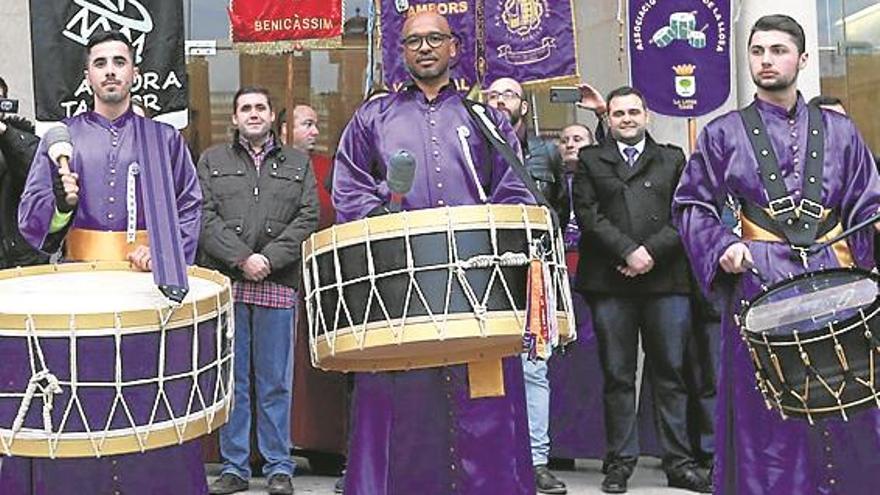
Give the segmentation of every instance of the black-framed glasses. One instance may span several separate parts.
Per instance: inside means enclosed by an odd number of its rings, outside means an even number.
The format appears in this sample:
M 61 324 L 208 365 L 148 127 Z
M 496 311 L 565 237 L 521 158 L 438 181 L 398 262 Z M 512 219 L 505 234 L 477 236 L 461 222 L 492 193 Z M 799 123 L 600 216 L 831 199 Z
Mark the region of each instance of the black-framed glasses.
M 444 42 L 453 38 L 453 36 L 449 34 L 434 32 L 423 36 L 415 35 L 410 35 L 402 40 L 402 45 L 412 51 L 419 51 L 425 42 L 428 46 L 433 49 L 439 48 Z
M 505 100 L 503 101 L 511 102 L 522 99 L 521 95 L 509 89 L 502 92 L 491 90 L 483 92 L 487 102 L 497 101 L 499 98 Z

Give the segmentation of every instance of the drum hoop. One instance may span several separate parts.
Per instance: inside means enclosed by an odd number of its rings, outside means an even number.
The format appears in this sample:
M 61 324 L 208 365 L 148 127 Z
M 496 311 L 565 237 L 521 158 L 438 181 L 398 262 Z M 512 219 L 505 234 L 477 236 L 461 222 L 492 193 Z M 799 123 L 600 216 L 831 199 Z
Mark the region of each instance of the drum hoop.
M 767 334 L 767 341 L 773 347 L 780 347 L 797 346 L 810 344 L 842 335 L 859 327 L 864 327 L 864 322 L 861 316 L 853 316 L 832 326 L 832 331 L 828 332 L 828 325 L 816 329 L 804 332 L 799 332 L 796 337 L 792 334 L 782 335 L 784 336 Z M 750 343 L 766 347 L 766 344 L 763 339 L 764 333 L 754 332 L 743 329 L 747 334 L 747 338 Z M 880 301 L 876 301 L 866 310 L 862 312 L 865 314 L 865 321 L 869 320 L 877 316 L 880 311 Z
M 48 331 L 69 332 L 74 319 L 77 331 L 117 329 L 117 316 L 120 322 L 119 328 L 123 330 L 138 331 L 150 327 L 174 328 L 191 325 L 195 322 L 194 311 L 200 321 L 204 315 L 216 312 L 231 307 L 230 280 L 218 271 L 192 266 L 187 271 L 188 275 L 211 281 L 221 286 L 220 294 L 213 294 L 194 301 L 195 311 L 193 309 L 193 302 L 183 304 L 178 311 L 174 312 L 163 326 L 159 313 L 159 309 L 163 311 L 172 308 L 170 304 L 162 308 L 112 312 L 87 313 L 70 315 L 64 314 L 46 314 L 0 313 L 0 326 L 6 336 L 11 331 L 27 332 L 30 318 L 32 326 L 41 332 Z M 21 267 L 0 271 L 0 280 L 8 280 L 21 277 L 59 273 L 70 273 L 116 271 L 137 271 L 127 262 L 93 262 L 89 263 L 66 263 Z
M 796 413 L 814 415 L 828 414 L 833 413 L 840 414 L 841 411 L 845 411 L 848 409 L 855 408 L 868 402 L 875 403 L 880 393 L 873 393 L 856 400 L 847 402 L 843 402 L 839 405 L 823 407 L 811 408 L 796 407 L 788 405 L 781 406 L 783 410 L 788 413 Z
M 837 273 L 856 274 L 880 283 L 880 275 L 873 272 L 856 267 L 839 267 L 810 272 L 805 272 L 775 284 L 751 299 L 748 304 L 743 307 L 739 313 L 739 319 L 742 324 L 742 329 L 750 342 L 764 344 L 763 338 L 766 333 L 768 341 L 782 345 L 796 345 L 819 340 L 813 337 L 817 334 L 821 334 L 827 330 L 827 326 L 799 333 L 796 339 L 790 335 L 772 335 L 765 332 L 750 331 L 745 324 L 747 315 L 751 308 L 774 292 L 790 285 L 794 285 L 802 280 L 816 278 L 821 274 Z M 856 325 L 861 324 L 860 317 L 854 316 L 834 325 L 834 336 L 850 330 Z M 870 313 L 868 319 L 874 316 L 880 307 L 880 297 L 863 312 Z
M 360 327 L 349 327 L 337 329 L 333 334 L 323 334 L 310 341 L 314 365 L 322 369 L 354 371 L 396 371 L 449 365 L 484 359 L 490 355 L 498 358 L 522 353 L 522 331 L 513 311 L 499 312 L 488 314 L 483 331 L 478 330 L 472 314 L 450 315 L 441 328 L 427 317 L 407 318 L 405 332 L 385 324 L 375 325 L 360 338 L 356 334 Z M 358 352 L 367 348 L 371 350 L 392 349 L 401 345 L 426 343 L 441 341 L 449 343 L 473 341 L 479 344 L 465 351 L 445 352 L 438 351 L 430 357 L 405 355 L 379 359 L 363 358 Z M 564 311 L 557 311 L 556 316 L 561 332 L 560 339 L 563 346 L 576 338 Z M 398 319 L 393 322 L 399 325 L 403 320 Z M 442 354 L 442 360 L 437 359 Z
M 524 211 L 533 230 L 545 231 L 549 229 L 546 207 L 530 205 L 498 204 L 486 204 L 412 210 L 394 214 L 367 218 L 333 226 L 312 234 L 302 245 L 302 255 L 304 260 L 333 250 L 362 243 L 366 239 L 375 240 L 402 237 L 400 233 L 407 229 L 413 235 L 437 232 L 446 232 L 451 219 L 455 231 L 487 229 L 493 225 L 498 229 L 521 229 L 525 224 L 523 219 Z
M 106 435 L 97 434 L 95 438 L 90 438 L 85 433 L 67 434 L 53 434 L 51 438 L 27 435 L 23 429 L 10 441 L 10 429 L 0 429 L 0 435 L 8 445 L 9 454 L 27 457 L 80 458 L 93 458 L 98 452 L 102 456 L 133 453 L 181 444 L 210 433 L 220 428 L 228 419 L 231 406 L 231 394 L 218 401 L 208 408 L 178 421 L 164 421 L 160 427 L 152 430 L 143 428 L 114 430 Z
M 363 324 L 341 326 L 331 333 L 324 332 L 316 337 L 318 341 L 330 340 L 326 337 L 332 334 L 336 337 L 363 330 L 369 333 L 386 329 L 393 329 L 399 332 L 404 322 L 407 332 L 411 335 L 434 330 L 439 337 L 442 333 L 442 326 L 463 322 L 470 323 L 474 321 L 473 312 L 464 311 L 455 313 L 449 313 L 435 321 L 430 315 L 412 316 L 403 317 L 386 320 L 379 320 Z M 487 320 L 502 319 L 512 319 L 514 326 L 518 323 L 516 319 L 516 312 L 509 310 L 497 310 L 487 313 Z M 569 321 L 567 311 L 557 309 L 554 313 L 562 328 L 564 323 Z M 401 332 L 401 338 L 387 342 L 397 344 L 406 341 Z M 569 328 L 565 326 L 565 336 L 569 336 Z M 479 333 L 474 333 L 473 337 L 483 338 Z M 517 327 L 516 332 L 522 335 L 522 329 Z

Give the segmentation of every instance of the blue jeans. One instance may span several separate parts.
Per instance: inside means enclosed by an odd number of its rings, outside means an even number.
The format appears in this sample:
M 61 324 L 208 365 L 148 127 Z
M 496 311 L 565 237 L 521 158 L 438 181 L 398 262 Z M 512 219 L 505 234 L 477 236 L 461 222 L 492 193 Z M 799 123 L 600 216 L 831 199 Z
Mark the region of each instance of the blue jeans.
M 257 441 L 260 452 L 266 462 L 263 468 L 263 475 L 284 474 L 292 475 L 296 465 L 290 454 L 291 446 L 290 433 L 291 415 L 294 326 L 294 309 L 277 309 L 235 302 L 234 382 L 234 402 L 229 421 L 220 431 L 220 449 L 224 464 L 223 473 L 230 473 L 247 480 L 251 477 L 249 458 L 251 421 L 250 373 L 252 363 L 256 398 Z
M 531 454 L 533 466 L 547 465 L 548 461 L 550 446 L 549 428 L 550 390 L 547 361 L 542 360 L 530 361 L 524 353 L 522 358 L 529 429 Z

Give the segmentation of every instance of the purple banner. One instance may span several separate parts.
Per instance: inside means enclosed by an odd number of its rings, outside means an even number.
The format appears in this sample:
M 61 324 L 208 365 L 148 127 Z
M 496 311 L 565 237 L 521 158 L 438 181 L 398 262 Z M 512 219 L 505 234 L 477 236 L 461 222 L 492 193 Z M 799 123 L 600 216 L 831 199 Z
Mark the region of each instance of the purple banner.
M 458 55 L 452 62 L 452 79 L 458 90 L 466 92 L 477 82 L 476 59 L 477 35 L 476 30 L 476 0 L 461 0 L 439 3 L 435 0 L 381 0 L 380 8 L 381 22 L 380 26 L 384 81 L 388 88 L 395 91 L 410 79 L 402 54 L 401 33 L 403 25 L 408 15 L 424 11 L 436 11 L 446 17 L 453 33 L 458 37 Z
M 643 93 L 651 110 L 662 115 L 689 117 L 704 115 L 721 106 L 728 98 L 730 91 L 730 0 L 628 0 L 631 84 Z
M 574 30 L 572 5 L 570 0 L 484 0 L 487 72 L 484 77 L 486 86 L 501 77 L 510 77 L 522 83 L 577 78 L 576 41 Z

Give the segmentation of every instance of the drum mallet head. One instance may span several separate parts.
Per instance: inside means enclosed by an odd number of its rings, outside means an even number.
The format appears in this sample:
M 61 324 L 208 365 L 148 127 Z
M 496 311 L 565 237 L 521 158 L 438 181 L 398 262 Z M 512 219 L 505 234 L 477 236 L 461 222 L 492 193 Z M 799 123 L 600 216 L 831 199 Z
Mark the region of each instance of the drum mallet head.
M 412 187 L 416 165 L 415 160 L 411 154 L 405 150 L 401 150 L 393 154 L 387 168 L 386 182 L 391 194 L 388 211 L 392 213 L 396 213 L 400 211 L 404 196 L 409 192 Z
M 59 124 L 48 129 L 42 138 L 46 143 L 48 155 L 54 163 L 59 164 L 59 160 L 63 157 L 70 158 L 73 153 L 73 147 L 68 127 L 63 124 Z
M 400 150 L 392 156 L 388 167 L 387 184 L 392 193 L 407 194 L 412 187 L 416 165 L 413 157 L 407 150 Z
M 47 130 L 43 137 L 46 144 L 48 154 L 50 158 L 59 168 L 59 172 L 62 176 L 71 174 L 69 163 L 70 159 L 73 155 L 73 147 L 68 127 L 62 123 Z M 78 202 L 78 197 L 76 193 L 67 191 L 65 195 L 65 200 L 68 205 L 75 206 Z

